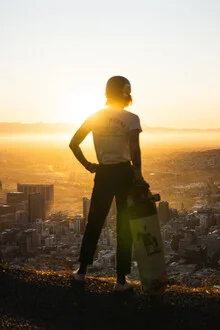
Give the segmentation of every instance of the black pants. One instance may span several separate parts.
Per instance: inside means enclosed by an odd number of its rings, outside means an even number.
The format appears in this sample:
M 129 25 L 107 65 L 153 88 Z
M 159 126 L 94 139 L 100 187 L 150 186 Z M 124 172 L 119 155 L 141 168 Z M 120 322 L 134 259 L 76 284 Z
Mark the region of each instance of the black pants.
M 116 266 L 117 264 L 116 270 L 118 274 L 126 274 L 130 273 L 132 245 L 132 241 L 129 224 L 129 218 L 127 208 L 127 197 L 133 181 L 134 175 L 133 168 L 129 162 L 125 163 L 121 163 L 112 165 L 100 165 L 95 175 L 94 184 L 91 200 L 90 209 L 88 217 L 88 221 L 82 242 L 79 262 L 86 264 L 92 264 L 96 248 L 101 232 L 104 223 L 111 206 L 114 196 L 116 200 L 117 214 L 117 223 L 116 227 L 117 237 Z

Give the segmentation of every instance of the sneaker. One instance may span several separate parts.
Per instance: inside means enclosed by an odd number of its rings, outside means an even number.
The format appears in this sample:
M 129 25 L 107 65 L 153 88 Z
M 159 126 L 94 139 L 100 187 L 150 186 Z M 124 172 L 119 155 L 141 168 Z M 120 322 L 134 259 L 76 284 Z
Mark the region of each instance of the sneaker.
M 76 270 L 71 277 L 72 281 L 80 284 L 84 284 L 86 281 L 86 275 L 84 274 L 78 274 L 78 272 L 77 274 L 78 270 Z
M 119 283 L 116 283 L 114 287 L 113 292 L 126 292 L 133 291 L 133 284 L 129 283 L 126 282 L 124 285 Z

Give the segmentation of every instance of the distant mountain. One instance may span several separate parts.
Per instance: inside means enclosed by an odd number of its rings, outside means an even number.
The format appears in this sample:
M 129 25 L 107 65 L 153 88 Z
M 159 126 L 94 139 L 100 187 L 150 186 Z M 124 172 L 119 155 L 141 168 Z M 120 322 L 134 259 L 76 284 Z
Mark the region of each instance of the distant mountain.
M 9 122 L 0 122 L 0 134 L 23 134 L 27 133 L 32 134 L 36 134 L 40 133 L 43 134 L 54 133 L 52 134 L 59 133 L 67 133 L 72 132 L 76 129 L 76 125 L 71 123 L 72 124 L 64 123 L 45 123 L 41 122 L 33 123 L 29 123 Z
M 42 134 L 55 133 L 72 133 L 77 129 L 78 125 L 71 123 L 45 123 L 41 122 L 31 123 L 7 122 L 0 122 L 0 134 L 23 134 L 27 133 L 31 134 L 44 133 Z M 162 127 L 150 127 L 146 125 L 142 125 L 143 131 L 150 133 L 212 133 L 216 132 L 220 133 L 220 129 L 182 129 Z
M 216 129 L 200 129 L 196 128 L 190 129 L 183 128 L 183 129 L 174 128 L 162 127 L 151 127 L 146 125 L 142 125 L 143 131 L 151 133 L 188 133 L 210 133 L 219 132 L 220 134 L 220 128 Z
M 186 152 L 182 153 L 176 152 L 169 156 L 169 164 L 168 164 L 166 159 L 166 166 L 170 168 L 168 169 L 174 171 L 176 170 L 180 171 L 181 169 L 182 171 L 189 170 L 206 170 L 211 172 L 208 173 L 212 173 L 211 171 L 216 170 L 219 171 L 220 169 L 220 148 L 216 149 L 215 149 L 200 151 Z

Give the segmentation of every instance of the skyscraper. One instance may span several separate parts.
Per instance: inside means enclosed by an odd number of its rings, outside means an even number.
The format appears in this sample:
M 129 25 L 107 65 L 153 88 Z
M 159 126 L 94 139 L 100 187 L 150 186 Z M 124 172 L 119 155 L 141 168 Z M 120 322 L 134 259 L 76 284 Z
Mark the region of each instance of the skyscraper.
M 3 202 L 3 192 L 2 187 L 2 183 L 0 180 L 0 202 Z
M 82 230 L 82 221 L 81 216 L 77 215 L 76 214 L 75 221 L 75 230 L 77 234 L 80 234 Z
M 18 183 L 17 186 L 17 191 L 20 192 L 24 192 L 27 198 L 29 193 L 41 193 L 44 198 L 46 202 L 53 202 L 54 200 L 54 185 L 52 184 L 22 184 Z
M 43 197 L 45 205 L 45 211 L 48 212 L 52 208 L 54 200 L 54 185 L 52 184 L 22 184 L 18 183 L 17 186 L 17 191 L 19 192 L 23 192 L 26 198 L 27 199 L 28 199 L 28 195 L 32 193 L 40 193 Z
M 158 205 L 158 211 L 159 219 L 162 224 L 166 224 L 169 221 L 170 217 L 169 203 L 166 201 L 160 201 Z
M 90 205 L 90 201 L 87 197 L 83 197 L 83 216 L 85 220 L 86 223 L 88 220 L 88 216 Z
M 46 215 L 45 204 L 45 200 L 42 194 L 38 192 L 39 193 L 31 193 L 28 195 L 28 199 L 29 221 L 30 222 L 32 223 L 36 221 L 36 219 L 41 219 L 45 220 Z
M 25 200 L 26 200 L 26 196 L 25 196 L 24 192 L 8 192 L 6 196 L 6 200 L 7 204 L 11 205 L 12 204 L 16 204 L 21 202 Z
M 0 216 L 8 214 L 15 213 L 16 211 L 16 207 L 14 205 L 10 205 L 4 204 L 2 205 L 0 205 Z

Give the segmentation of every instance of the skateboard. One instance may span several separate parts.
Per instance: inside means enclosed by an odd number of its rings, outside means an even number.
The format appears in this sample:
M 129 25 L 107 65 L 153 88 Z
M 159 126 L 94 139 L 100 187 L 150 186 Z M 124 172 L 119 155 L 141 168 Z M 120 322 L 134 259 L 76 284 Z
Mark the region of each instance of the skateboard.
M 151 199 L 148 198 L 148 189 L 144 186 L 133 186 L 128 197 L 129 220 L 134 249 L 135 258 L 137 262 L 142 289 L 146 293 L 152 296 L 160 294 L 163 294 L 167 281 L 167 276 L 165 262 L 163 243 L 161 233 L 158 215 L 156 206 L 156 202 L 160 200 L 160 195 L 158 194 L 152 195 Z

